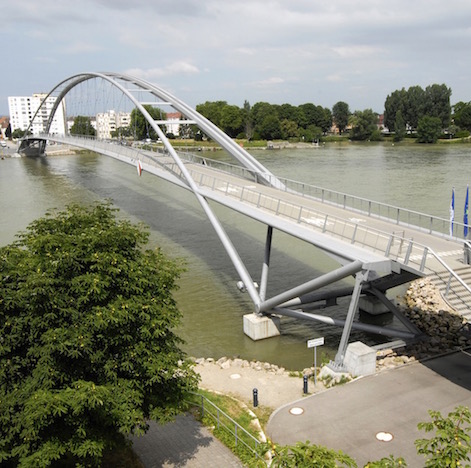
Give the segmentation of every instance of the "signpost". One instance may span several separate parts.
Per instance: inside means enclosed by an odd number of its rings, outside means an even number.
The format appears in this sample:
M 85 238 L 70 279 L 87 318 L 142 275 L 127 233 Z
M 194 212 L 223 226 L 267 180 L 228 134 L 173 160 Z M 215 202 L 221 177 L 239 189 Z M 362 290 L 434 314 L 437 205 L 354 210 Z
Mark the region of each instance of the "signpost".
M 316 386 L 317 384 L 317 347 L 320 346 L 324 345 L 324 337 L 313 339 L 307 341 L 307 347 L 310 348 L 314 348 L 314 382 Z

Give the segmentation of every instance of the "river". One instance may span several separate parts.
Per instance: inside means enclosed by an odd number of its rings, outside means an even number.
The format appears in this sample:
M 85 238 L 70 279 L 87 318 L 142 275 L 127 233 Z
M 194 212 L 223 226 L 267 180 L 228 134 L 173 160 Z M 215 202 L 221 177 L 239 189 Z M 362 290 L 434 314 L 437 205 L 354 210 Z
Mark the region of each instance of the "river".
M 342 330 L 319 324 L 282 319 L 282 336 L 254 342 L 243 334 L 242 315 L 254 311 L 247 295 L 239 292 L 236 286 L 238 277 L 218 239 L 192 195 L 186 191 L 146 173 L 139 178 L 134 168 L 106 157 L 91 154 L 41 158 L 6 158 L 0 162 L 0 246 L 13 241 L 17 232 L 52 208 L 63 208 L 72 202 L 89 203 L 95 200 L 110 199 L 121 211 L 122 215 L 151 226 L 151 246 L 160 246 L 168 255 L 185 259 L 187 270 L 182 276 L 176 296 L 183 318 L 179 333 L 186 342 L 184 348 L 190 355 L 210 357 L 235 356 L 272 362 L 290 369 L 300 369 L 313 364 L 313 351 L 306 346 L 306 340 L 323 336 L 326 344 L 318 350 L 318 361 L 334 357 Z M 276 175 L 447 218 L 452 186 L 456 191 L 456 219 L 461 220 L 466 187 L 471 177 L 471 145 L 450 145 L 420 146 L 381 144 L 329 144 L 324 146 L 293 150 L 253 151 L 253 155 Z M 311 247 L 275 231 L 268 294 L 317 276 L 337 266 L 331 260 Z M 258 280 L 263 260 L 266 226 L 215 205 L 216 211 L 252 275 Z M 338 319 L 345 316 L 349 299 L 324 312 Z M 360 340 L 372 344 L 381 340 L 376 336 L 354 331 L 350 340 Z M 397 325 L 389 314 L 379 319 L 386 324 Z

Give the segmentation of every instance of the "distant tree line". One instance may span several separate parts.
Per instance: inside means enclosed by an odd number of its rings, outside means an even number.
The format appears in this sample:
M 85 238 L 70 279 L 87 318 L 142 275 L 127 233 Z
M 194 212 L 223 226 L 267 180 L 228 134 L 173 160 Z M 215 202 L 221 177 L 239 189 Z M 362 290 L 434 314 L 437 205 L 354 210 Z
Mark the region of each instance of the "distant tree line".
M 351 111 L 347 102 L 339 101 L 330 109 L 309 102 L 296 106 L 287 103 L 279 105 L 266 102 L 258 102 L 252 106 L 246 99 L 242 108 L 229 104 L 225 101 L 207 101 L 196 106 L 196 110 L 232 138 L 255 140 L 292 140 L 309 142 L 318 141 L 331 131 L 334 124 L 340 135 L 347 135 L 351 140 L 372 141 L 381 140 L 386 132 L 391 133 L 397 142 L 408 136 L 413 137 L 422 143 L 434 143 L 441 137 L 468 137 L 471 130 L 471 102 L 458 102 L 452 108 L 450 104 L 451 90 L 444 84 L 433 84 L 424 89 L 419 86 L 394 91 L 386 98 L 384 106 L 384 120 L 380 123 L 380 116 L 371 109 Z M 134 109 L 131 114 L 131 127 L 117 129 L 112 137 L 132 137 L 137 140 L 148 139 L 156 140 L 157 136 L 140 111 Z M 193 138 L 198 141 L 207 138 L 195 125 L 180 125 L 180 135 L 167 134 L 167 137 Z M 94 131 L 88 119 L 79 116 L 70 133 L 92 135 Z M 145 104 L 146 111 L 156 120 L 165 120 L 165 113 L 160 109 Z
M 220 101 L 208 102 L 196 106 L 197 111 L 233 138 L 261 139 L 268 140 L 296 138 L 311 141 L 318 139 L 332 128 L 333 116 L 330 109 L 308 103 L 297 106 L 286 104 L 277 105 L 264 102 L 259 102 L 252 106 L 246 100 L 242 109 L 235 105 L 230 105 L 225 101 Z

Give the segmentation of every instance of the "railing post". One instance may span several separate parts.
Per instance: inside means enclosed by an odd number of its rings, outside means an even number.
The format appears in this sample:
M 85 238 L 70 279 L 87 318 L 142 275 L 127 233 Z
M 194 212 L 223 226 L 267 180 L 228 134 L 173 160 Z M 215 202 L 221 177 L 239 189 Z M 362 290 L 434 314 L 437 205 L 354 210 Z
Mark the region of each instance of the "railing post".
M 413 245 L 412 241 L 409 241 L 409 243 L 404 260 L 404 264 L 408 265 L 410 254 L 411 254 L 412 246 Z
M 389 257 L 390 252 L 393 242 L 394 237 L 392 234 L 389 239 L 387 247 L 385 252 L 385 256 L 388 257 Z
M 325 218 L 323 227 L 322 232 L 325 233 L 327 228 L 327 225 L 328 215 L 326 215 Z
M 355 227 L 352 237 L 351 242 L 351 244 L 354 244 L 357 230 L 358 226 L 358 224 L 356 224 Z
M 425 267 L 426 259 L 428 253 L 428 249 L 426 246 L 424 249 L 424 253 L 422 259 L 422 261 L 420 267 L 420 271 L 423 271 Z

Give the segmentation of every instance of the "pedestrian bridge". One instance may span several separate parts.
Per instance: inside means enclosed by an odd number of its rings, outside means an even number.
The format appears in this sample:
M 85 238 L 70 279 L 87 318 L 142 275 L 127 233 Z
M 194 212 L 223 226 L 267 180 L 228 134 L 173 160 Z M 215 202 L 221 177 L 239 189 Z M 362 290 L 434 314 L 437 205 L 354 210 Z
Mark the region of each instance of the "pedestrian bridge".
M 32 133 L 22 140 L 18 152 L 31 155 L 45 153 L 48 143 L 54 142 L 103 154 L 133 166 L 140 176 L 143 170 L 192 192 L 211 223 L 239 276 L 238 289 L 248 293 L 254 306 L 253 314 L 244 315 L 244 332 L 254 340 L 279 334 L 279 315 L 322 322 L 344 327 L 334 365 L 342 369 L 351 329 L 356 328 L 402 340 L 416 339 L 421 333 L 400 311 L 388 297 L 389 290 L 424 276 L 432 277 L 447 301 L 463 316 L 470 317 L 471 289 L 467 283 L 471 270 L 467 264 L 468 243 L 449 232 L 450 221 L 285 179 L 270 172 L 250 154 L 192 108 L 159 87 L 134 77 L 112 73 L 86 73 L 73 76 L 60 83 L 48 95 L 56 99 L 43 133 L 34 131 L 37 120 L 45 117 L 40 108 L 31 123 Z M 54 115 L 60 108 L 69 109 L 72 98 L 92 96 L 79 115 L 94 114 L 90 107 L 105 91 L 117 101 L 125 101 L 145 117 L 146 123 L 160 139 L 160 144 L 125 140 L 102 140 L 92 137 L 66 134 L 52 134 L 50 130 Z M 337 268 L 316 278 L 306 278 L 305 282 L 274 296 L 268 297 L 272 237 L 275 229 L 315 246 L 337 262 Z M 211 206 L 210 200 L 267 225 L 261 277 L 255 279 L 244 263 Z M 167 107 L 181 115 L 177 124 L 196 129 L 216 143 L 232 158 L 233 163 L 224 163 L 205 157 L 205 153 L 179 150 L 166 135 L 165 126 L 176 122 L 165 119 L 157 120 L 148 113 L 149 106 L 157 108 Z M 354 321 L 359 307 L 373 314 L 390 311 L 401 321 L 402 328 L 381 327 Z M 346 320 L 337 320 L 319 312 L 335 302 L 338 297 L 351 297 Z M 339 281 L 354 277 L 353 287 L 340 286 Z M 455 223 L 455 233 L 460 229 L 459 223 Z

